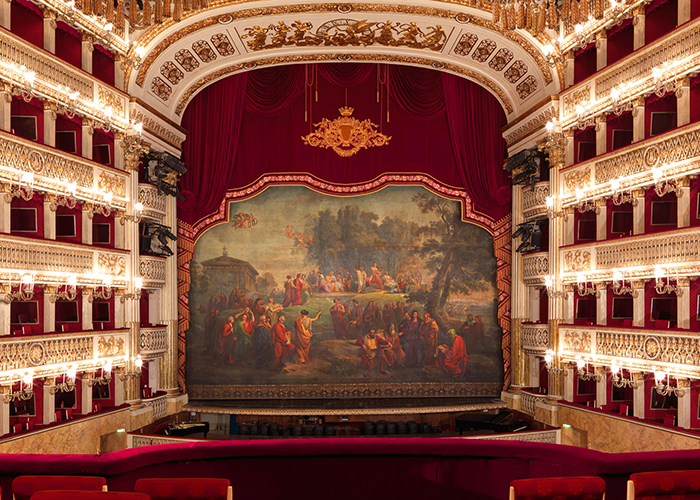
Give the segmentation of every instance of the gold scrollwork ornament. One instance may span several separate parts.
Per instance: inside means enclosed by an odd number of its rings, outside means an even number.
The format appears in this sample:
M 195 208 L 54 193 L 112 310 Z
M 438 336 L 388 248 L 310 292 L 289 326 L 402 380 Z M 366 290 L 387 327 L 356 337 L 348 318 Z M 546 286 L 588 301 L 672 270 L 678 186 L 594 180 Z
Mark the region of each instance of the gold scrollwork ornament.
M 391 137 L 376 131 L 377 126 L 368 119 L 361 121 L 351 116 L 355 108 L 343 107 L 339 109 L 341 116 L 332 121 L 324 118 L 316 126 L 316 131 L 306 136 L 301 136 L 304 143 L 314 147 L 331 148 L 341 157 L 348 157 L 353 155 L 363 148 L 387 145 Z

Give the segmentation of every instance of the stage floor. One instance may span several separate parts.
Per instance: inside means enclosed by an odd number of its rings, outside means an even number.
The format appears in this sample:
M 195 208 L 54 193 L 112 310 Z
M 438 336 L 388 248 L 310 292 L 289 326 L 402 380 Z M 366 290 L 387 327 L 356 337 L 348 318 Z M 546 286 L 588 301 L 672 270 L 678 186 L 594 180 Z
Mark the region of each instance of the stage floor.
M 494 398 L 388 398 L 386 399 L 343 399 L 321 400 L 304 399 L 282 400 L 191 400 L 181 409 L 185 411 L 207 413 L 247 415 L 358 415 L 393 414 L 443 413 L 473 411 L 494 410 L 508 407 L 502 399 Z

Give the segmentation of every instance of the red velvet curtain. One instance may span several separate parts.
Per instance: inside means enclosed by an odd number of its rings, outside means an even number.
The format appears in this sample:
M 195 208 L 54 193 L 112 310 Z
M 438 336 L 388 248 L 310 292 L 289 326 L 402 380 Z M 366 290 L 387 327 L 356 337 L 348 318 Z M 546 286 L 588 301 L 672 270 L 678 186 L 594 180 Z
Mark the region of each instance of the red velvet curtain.
M 187 112 L 183 118 L 182 124 L 191 134 L 183 145 L 183 157 L 189 170 L 181 179 L 181 189 L 190 193 L 182 207 L 190 213 L 206 215 L 216 211 L 221 202 L 224 193 L 230 184 L 234 171 L 235 160 L 238 148 L 246 93 L 247 73 L 225 80 L 226 84 L 215 84 L 204 89 L 195 99 L 196 105 L 188 107 Z M 216 143 L 216 147 L 212 147 L 212 143 Z M 190 220 L 189 216 L 184 220 Z
M 443 88 L 453 152 L 457 166 L 464 188 L 469 192 L 476 207 L 498 219 L 510 210 L 509 200 L 510 194 L 506 173 L 501 166 L 506 153 L 505 142 L 499 130 L 506 124 L 505 115 L 501 111 L 498 102 L 482 87 L 465 79 L 443 73 L 442 78 Z
M 505 124 L 505 116 L 499 103 L 488 91 L 465 79 L 431 70 L 401 66 L 341 63 L 310 66 L 299 65 L 264 69 L 233 76 L 202 91 L 187 108 L 182 124 L 188 131 L 188 138 L 184 145 L 183 158 L 189 170 L 182 178 L 181 187 L 189 202 L 180 204 L 180 218 L 192 224 L 217 210 L 227 189 L 237 189 L 250 184 L 266 173 L 306 172 L 333 183 L 362 183 L 389 172 L 429 174 L 444 184 L 465 188 L 471 195 L 478 210 L 496 218 L 508 211 L 510 190 L 502 165 L 506 148 L 499 129 Z M 367 149 L 347 158 L 340 157 L 331 150 L 308 147 L 300 140 L 322 116 L 332 120 L 345 102 L 354 108 L 357 119 L 371 119 L 391 140 L 388 146 Z M 376 103 L 378 67 L 380 80 L 386 83 L 391 103 L 391 121 L 386 123 L 386 104 Z M 307 103 L 301 98 L 308 80 L 319 93 L 319 100 Z M 344 95 L 348 87 L 354 87 L 346 99 Z M 308 123 L 303 118 L 307 109 L 310 113 Z

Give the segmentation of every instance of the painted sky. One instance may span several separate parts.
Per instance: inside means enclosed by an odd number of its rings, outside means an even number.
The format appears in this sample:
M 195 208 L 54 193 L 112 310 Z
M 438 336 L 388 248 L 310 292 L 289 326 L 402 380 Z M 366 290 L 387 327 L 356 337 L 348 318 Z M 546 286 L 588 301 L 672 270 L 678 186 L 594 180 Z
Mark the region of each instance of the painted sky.
M 363 210 L 375 212 L 379 217 L 378 224 L 386 217 L 399 217 L 423 225 L 435 219 L 435 214 L 422 214 L 411 199 L 415 194 L 429 191 L 419 186 L 388 186 L 378 192 L 351 197 L 337 197 L 321 194 L 302 186 L 270 186 L 263 192 L 251 199 L 229 204 L 230 221 L 238 212 L 252 213 L 259 222 L 255 227 L 244 229 L 234 229 L 231 222 L 223 223 L 208 230 L 198 239 L 195 251 L 195 259 L 199 263 L 222 255 L 222 248 L 226 246 L 229 256 L 249 262 L 259 273 L 272 272 L 277 282 L 281 284 L 286 275 L 307 274 L 311 267 L 304 263 L 304 254 L 299 251 L 291 253 L 295 241 L 285 236 L 285 227 L 292 224 L 294 232 L 306 230 L 307 216 L 328 209 L 335 213 L 342 207 L 349 205 L 360 205 Z M 364 262 L 365 269 L 370 267 Z M 460 203 L 455 201 L 455 208 Z

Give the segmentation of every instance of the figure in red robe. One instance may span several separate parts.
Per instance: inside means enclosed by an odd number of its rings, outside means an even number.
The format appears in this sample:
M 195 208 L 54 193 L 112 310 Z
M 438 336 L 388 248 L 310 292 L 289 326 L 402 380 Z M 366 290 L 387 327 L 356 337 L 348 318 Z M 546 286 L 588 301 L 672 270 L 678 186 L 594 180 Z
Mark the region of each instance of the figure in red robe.
M 346 305 L 340 303 L 338 298 L 334 298 L 334 306 L 330 308 L 331 318 L 332 316 L 335 338 L 338 339 L 346 339 L 348 334 L 345 318 L 345 314 L 349 314 L 350 311 Z
M 464 376 L 466 372 L 466 365 L 469 358 L 466 352 L 466 348 L 462 337 L 457 335 L 455 330 L 453 329 L 447 331 L 453 342 L 451 347 L 444 344 L 438 347 L 438 363 L 440 367 L 444 369 L 445 373 L 454 377 Z
M 291 333 L 284 325 L 284 315 L 280 315 L 277 322 L 272 329 L 272 340 L 274 351 L 274 359 L 270 366 L 269 370 L 276 371 L 283 369 L 285 359 L 290 356 L 295 352 L 295 345 L 288 339 L 291 337 Z
M 302 295 L 302 291 L 304 286 L 304 282 L 301 274 L 297 274 L 297 275 L 293 283 L 294 289 L 294 294 L 293 305 L 303 305 Z

